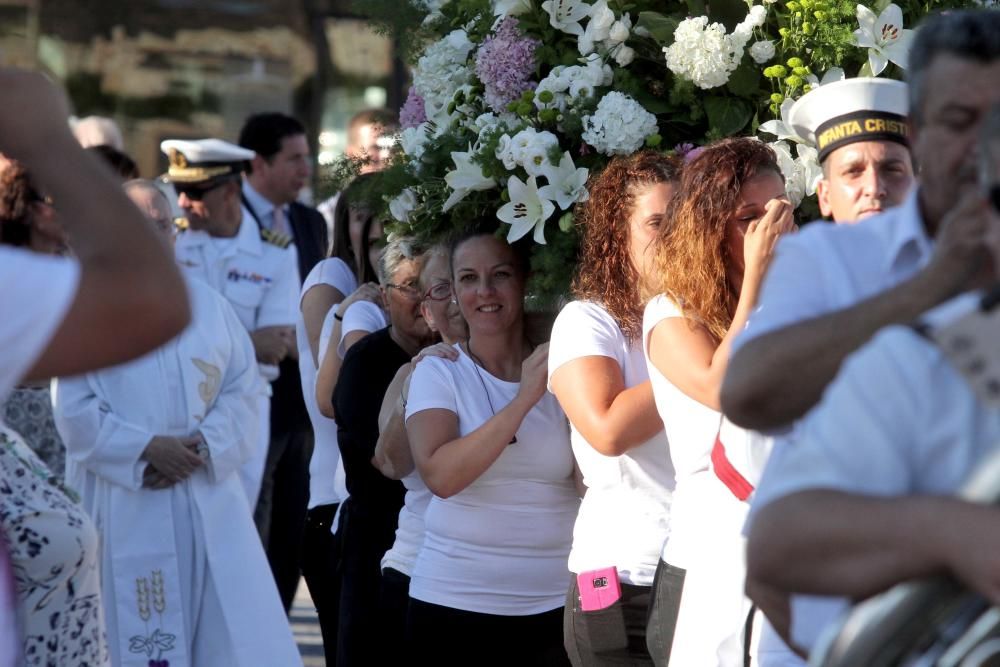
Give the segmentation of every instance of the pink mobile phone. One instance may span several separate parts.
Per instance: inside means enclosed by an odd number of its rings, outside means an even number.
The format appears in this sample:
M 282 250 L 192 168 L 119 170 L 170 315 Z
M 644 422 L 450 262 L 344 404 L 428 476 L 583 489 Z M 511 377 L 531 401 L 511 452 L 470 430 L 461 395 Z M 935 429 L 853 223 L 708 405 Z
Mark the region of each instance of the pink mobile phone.
M 582 611 L 593 611 L 607 608 L 616 602 L 621 598 L 621 585 L 616 567 L 610 567 L 584 572 L 577 575 L 577 581 L 580 595 L 581 607 Z

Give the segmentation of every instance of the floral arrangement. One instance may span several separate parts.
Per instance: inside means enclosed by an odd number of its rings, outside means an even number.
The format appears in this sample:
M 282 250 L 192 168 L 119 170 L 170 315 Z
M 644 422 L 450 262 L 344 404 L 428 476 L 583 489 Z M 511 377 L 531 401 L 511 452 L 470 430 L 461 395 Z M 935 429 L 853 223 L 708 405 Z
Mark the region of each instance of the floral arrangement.
M 874 0 L 727 0 L 667 2 L 660 0 L 428 0 L 364 0 L 356 8 L 408 45 L 413 65 L 412 87 L 401 111 L 400 151 L 371 194 L 371 205 L 389 209 L 396 230 L 433 238 L 475 220 L 492 219 L 511 242 L 527 236 L 534 240 L 532 293 L 543 299 L 565 294 L 575 258 L 574 205 L 587 200 L 586 179 L 613 158 L 646 147 L 683 154 L 714 140 L 731 135 L 759 136 L 776 150 L 790 196 L 804 217 L 815 217 L 814 188 L 821 174 L 814 149 L 798 143 L 786 120 L 793 101 L 816 86 L 851 75 L 902 77 L 914 25 L 931 10 L 974 4 L 975 0 L 895 0 Z

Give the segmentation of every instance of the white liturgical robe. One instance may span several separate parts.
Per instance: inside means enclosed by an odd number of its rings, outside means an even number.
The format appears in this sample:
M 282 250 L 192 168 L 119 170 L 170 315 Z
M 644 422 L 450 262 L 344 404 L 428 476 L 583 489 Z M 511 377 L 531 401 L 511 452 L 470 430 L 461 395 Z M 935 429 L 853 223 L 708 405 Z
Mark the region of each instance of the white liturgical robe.
M 176 339 L 135 361 L 81 377 L 60 379 L 55 398 L 56 421 L 67 448 L 67 483 L 78 490 L 100 533 L 103 586 L 109 644 L 115 665 L 126 667 L 168 664 L 172 667 L 286 665 L 302 664 L 257 533 L 239 472 L 257 443 L 259 372 L 249 335 L 226 300 L 201 281 L 189 280 L 193 323 Z M 142 488 L 144 448 L 155 435 L 187 436 L 200 432 L 209 451 L 207 461 L 187 479 L 165 490 Z

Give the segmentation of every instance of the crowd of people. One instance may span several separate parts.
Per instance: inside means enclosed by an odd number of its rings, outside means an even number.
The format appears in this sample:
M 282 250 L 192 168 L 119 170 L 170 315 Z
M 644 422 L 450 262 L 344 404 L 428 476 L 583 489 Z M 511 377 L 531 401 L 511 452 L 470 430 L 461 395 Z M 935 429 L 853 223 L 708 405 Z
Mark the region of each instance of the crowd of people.
M 615 159 L 587 183 L 589 198 L 575 211 L 581 246 L 570 296 L 555 315 L 525 311 L 531 272 L 526 241 L 504 241 L 495 220 L 471 220 L 459 234 L 433 239 L 391 235 L 365 197 L 397 129 L 385 111 L 360 113 L 349 129 L 365 171 L 319 211 L 298 201 L 312 174 L 306 130 L 287 114 L 259 112 L 246 120 L 237 145 L 217 139 L 163 141 L 169 169 L 158 181 L 140 179 L 118 136 L 93 141 L 97 121 L 69 130 L 64 97 L 40 76 L 0 69 L 0 84 L 34 114 L 0 107 L 0 310 L 0 398 L 6 400 L 0 450 L 0 665 L 301 666 L 287 616 L 302 577 L 316 606 L 327 665 L 462 664 L 800 667 L 850 603 L 915 578 L 946 572 L 998 605 L 995 510 L 954 496 L 996 448 L 1000 411 L 987 360 L 970 369 L 938 342 L 945 331 L 984 337 L 989 359 L 1000 247 L 1000 11 L 984 9 L 941 14 L 922 26 L 911 49 L 907 83 L 859 78 L 819 87 L 798 100 L 788 119 L 800 139 L 820 151 L 819 206 L 829 221 L 798 226 L 775 151 L 754 138 L 724 138 L 681 157 L 649 149 Z

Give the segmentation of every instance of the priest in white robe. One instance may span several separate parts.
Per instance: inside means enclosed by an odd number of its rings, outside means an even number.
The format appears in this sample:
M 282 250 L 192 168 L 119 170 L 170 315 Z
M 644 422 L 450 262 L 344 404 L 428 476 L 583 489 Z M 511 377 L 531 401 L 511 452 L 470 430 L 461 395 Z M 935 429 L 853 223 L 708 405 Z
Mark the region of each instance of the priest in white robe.
M 252 519 L 252 512 L 238 474 L 257 443 L 257 392 L 259 373 L 250 337 L 227 301 L 203 282 L 188 280 L 192 323 L 177 339 L 133 362 L 79 377 L 59 379 L 55 401 L 56 421 L 67 448 L 67 483 L 78 491 L 101 536 L 101 565 L 108 637 L 114 665 L 123 667 L 280 666 L 302 664 Z

